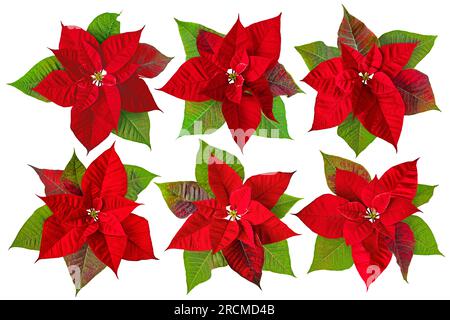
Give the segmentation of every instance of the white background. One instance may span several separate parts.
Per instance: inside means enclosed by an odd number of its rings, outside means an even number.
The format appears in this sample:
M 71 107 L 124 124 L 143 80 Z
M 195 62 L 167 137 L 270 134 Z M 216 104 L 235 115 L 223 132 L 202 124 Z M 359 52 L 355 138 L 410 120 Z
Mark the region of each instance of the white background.
M 323 173 L 323 164 L 319 150 L 354 160 L 354 153 L 336 134 L 336 129 L 308 133 L 312 123 L 315 92 L 300 80 L 307 74 L 307 68 L 293 46 L 320 40 L 335 46 L 337 30 L 342 18 L 341 1 L 271 1 L 267 0 L 225 1 L 87 1 L 32 1 L 16 0 L 2 3 L 1 25 L 2 35 L 0 79 L 0 173 L 0 298 L 51 298 L 74 299 L 74 289 L 63 259 L 44 260 L 35 264 L 37 252 L 20 249 L 7 250 L 23 223 L 42 202 L 34 194 L 43 195 L 43 187 L 35 173 L 27 164 L 43 168 L 62 169 L 70 158 L 74 148 L 84 163 L 88 164 L 116 140 L 116 148 L 124 163 L 139 165 L 161 176 L 156 182 L 194 179 L 194 169 L 199 137 L 194 136 L 177 139 L 183 118 L 184 102 L 162 92 L 152 91 L 163 112 L 150 113 L 152 151 L 143 145 L 111 137 L 88 155 L 69 129 L 70 111 L 29 97 L 6 84 L 17 79 L 39 60 L 51 54 L 47 47 L 57 48 L 61 22 L 86 28 L 94 17 L 103 12 L 121 12 L 122 31 L 136 30 L 146 25 L 141 40 L 154 45 L 164 53 L 175 57 L 161 76 L 147 82 L 151 88 L 161 88 L 183 61 L 185 56 L 174 18 L 201 23 L 223 33 L 230 29 L 239 13 L 244 26 L 282 13 L 282 50 L 280 60 L 306 93 L 285 100 L 290 134 L 294 140 L 275 140 L 253 137 L 242 155 L 225 127 L 211 136 L 202 136 L 208 143 L 239 155 L 248 175 L 274 171 L 297 171 L 287 192 L 306 199 L 294 206 L 294 214 L 318 196 L 328 192 Z M 186 295 L 185 275 L 181 251 L 165 249 L 183 221 L 175 218 L 166 206 L 158 188 L 153 183 L 138 199 L 146 205 L 135 211 L 150 221 L 153 243 L 159 261 L 121 262 L 118 281 L 110 270 L 105 270 L 80 292 L 77 299 L 285 299 L 341 298 L 345 299 L 450 298 L 450 260 L 439 256 L 415 256 L 410 267 L 409 284 L 403 281 L 395 260 L 368 291 L 354 268 L 341 272 L 320 271 L 307 275 L 313 255 L 315 235 L 294 216 L 287 216 L 284 221 L 302 236 L 289 240 L 293 269 L 297 278 L 265 272 L 262 279 L 262 291 L 226 267 L 213 272 L 212 279 Z M 352 1 L 343 1 L 351 13 L 362 20 L 378 35 L 396 29 L 439 36 L 433 50 L 417 68 L 430 76 L 438 104 L 443 112 L 428 112 L 406 118 L 397 154 L 392 146 L 378 139 L 357 159 L 373 174 L 383 172 L 393 165 L 419 157 L 419 178 L 421 183 L 439 184 L 432 202 L 422 207 L 422 216 L 433 230 L 443 253 L 450 255 L 449 218 L 449 113 L 449 65 L 450 41 L 447 0 L 394 1 L 390 0 Z

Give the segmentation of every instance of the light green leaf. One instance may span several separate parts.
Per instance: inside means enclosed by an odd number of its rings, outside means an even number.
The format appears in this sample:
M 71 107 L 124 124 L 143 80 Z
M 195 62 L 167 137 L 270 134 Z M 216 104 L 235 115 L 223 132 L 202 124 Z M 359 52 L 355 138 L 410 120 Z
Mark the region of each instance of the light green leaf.
M 430 52 L 434 45 L 437 36 L 429 35 L 423 35 L 399 30 L 395 30 L 390 32 L 383 34 L 379 39 L 381 45 L 384 45 L 396 43 L 417 43 L 417 45 L 413 52 L 410 59 L 408 63 L 403 69 L 410 69 L 415 68 L 418 63 Z
M 301 200 L 301 198 L 298 198 L 287 194 L 283 194 L 279 199 L 275 206 L 270 210 L 280 219 L 282 219 L 297 202 Z
M 175 19 L 178 25 L 179 32 L 181 37 L 186 55 L 186 60 L 195 57 L 199 56 L 199 54 L 196 43 L 198 35 L 201 30 L 210 32 L 218 35 L 223 36 L 223 35 L 215 31 L 200 24 L 190 22 L 186 22 Z
M 212 269 L 227 266 L 227 263 L 221 252 L 219 252 L 213 255 L 211 251 L 194 252 L 192 251 L 184 251 L 184 262 L 186 274 L 187 291 L 188 293 L 195 287 L 201 283 L 205 282 L 211 278 L 211 273 Z
M 269 119 L 263 114 L 261 120 L 260 124 L 254 134 L 258 136 L 270 138 L 277 138 L 292 139 L 289 135 L 287 124 L 286 115 L 285 105 L 280 97 L 275 97 L 273 101 L 273 112 L 274 116 L 278 123 Z
M 326 154 L 322 152 L 324 163 L 324 168 L 327 184 L 330 189 L 333 193 L 336 193 L 335 182 L 336 169 L 354 172 L 363 178 L 367 181 L 371 180 L 370 174 L 368 172 L 363 166 L 347 159 L 331 155 Z
M 264 261 L 263 270 L 281 274 L 295 276 L 292 270 L 291 265 L 291 261 L 289 251 L 288 243 L 285 239 L 283 241 L 271 244 L 264 245 Z
M 414 234 L 415 242 L 414 254 L 419 255 L 444 255 L 438 250 L 438 245 L 434 236 L 431 230 L 424 220 L 417 216 L 413 215 L 402 221 L 408 224 Z
M 319 270 L 329 270 L 338 271 L 348 269 L 353 265 L 352 253 L 351 252 L 351 247 L 346 245 L 343 238 L 334 239 L 330 239 L 318 236 L 316 240 L 314 256 L 312 264 L 308 273 Z
M 85 166 L 83 164 L 78 158 L 75 152 L 74 152 L 72 157 L 68 164 L 66 166 L 61 177 L 61 180 L 67 180 L 71 182 L 76 186 L 80 188 L 81 188 L 81 184 L 82 178 L 86 170 Z
M 337 131 L 338 135 L 351 147 L 357 156 L 364 150 L 374 141 L 376 137 L 366 130 L 359 120 L 351 114 L 346 118 L 346 120 L 339 125 Z
M 127 175 L 128 182 L 127 193 L 125 197 L 131 200 L 135 201 L 140 193 L 144 190 L 157 175 L 150 172 L 143 168 L 137 166 L 131 165 L 124 165 Z
M 134 113 L 123 111 L 121 111 L 117 132 L 113 131 L 115 134 L 124 139 L 136 142 L 146 144 L 150 149 L 150 121 L 148 113 Z
M 32 215 L 25 223 L 20 230 L 12 244 L 11 247 L 19 247 L 32 250 L 39 250 L 41 241 L 43 225 L 46 219 L 52 215 L 52 211 L 46 206 L 42 206 L 35 211 Z
M 186 101 L 185 106 L 184 118 L 182 128 L 179 136 L 205 134 L 211 134 L 222 126 L 225 122 L 221 108 L 221 103 L 213 100 L 202 102 L 192 102 Z
M 235 170 L 243 180 L 245 175 L 244 169 L 241 163 L 237 157 L 223 150 L 213 147 L 209 145 L 204 141 L 200 140 L 200 147 L 197 156 L 195 172 L 196 179 L 199 184 L 208 194 L 213 195 L 209 185 L 208 178 L 208 161 L 211 155 L 212 154 L 221 161 L 227 164 Z
M 413 200 L 413 204 L 417 207 L 419 207 L 429 202 L 432 197 L 434 193 L 434 189 L 438 186 L 436 185 L 433 186 L 429 185 L 418 184 L 418 186 L 415 198 Z
M 95 37 L 100 44 L 109 37 L 120 33 L 120 23 L 117 19 L 120 14 L 114 13 L 103 13 L 96 17 L 88 26 L 87 31 Z
M 44 59 L 39 62 L 30 69 L 26 74 L 16 81 L 8 85 L 13 86 L 28 95 L 43 101 L 48 102 L 48 100 L 33 90 L 45 77 L 53 71 L 58 70 L 62 70 L 62 66 L 58 60 L 53 56 Z
M 311 43 L 300 46 L 296 46 L 295 49 L 299 52 L 308 68 L 311 71 L 321 63 L 336 57 L 340 56 L 340 50 L 336 47 L 327 46 L 324 42 L 320 41 Z

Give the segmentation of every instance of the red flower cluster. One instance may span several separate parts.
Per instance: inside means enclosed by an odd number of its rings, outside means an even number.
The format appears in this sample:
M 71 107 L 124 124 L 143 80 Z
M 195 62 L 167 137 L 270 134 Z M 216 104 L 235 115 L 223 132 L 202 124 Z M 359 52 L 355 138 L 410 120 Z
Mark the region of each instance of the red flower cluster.
M 406 77 L 411 83 L 422 83 L 424 75 L 418 71 L 413 69 L 403 70 L 416 47 L 416 43 L 398 43 L 380 46 L 374 45 L 366 56 L 341 42 L 341 57 L 331 59 L 321 63 L 307 75 L 304 81 L 318 91 L 315 108 L 315 115 L 312 130 L 319 130 L 333 127 L 342 123 L 351 112 L 363 125 L 370 133 L 390 143 L 396 147 L 401 133 L 405 111 L 405 104 L 395 83 L 401 81 Z
M 264 259 L 264 253 L 263 244 L 275 243 L 297 235 L 269 210 L 275 206 L 288 185 L 293 173 L 278 173 L 259 175 L 251 177 L 244 183 L 238 174 L 228 165 L 220 162 L 217 158 L 211 156 L 208 167 L 209 184 L 216 198 L 212 199 L 194 202 L 196 210 L 187 220 L 171 242 L 169 248 L 181 249 L 195 251 L 213 251 L 213 253 L 222 252 L 230 267 L 246 279 L 258 285 L 261 278 Z
M 364 177 L 352 172 L 337 169 L 335 178 L 336 196 L 330 194 L 322 195 L 301 211 L 297 216 L 312 230 L 321 236 L 328 238 L 344 238 L 347 244 L 351 246 L 354 263 L 361 277 L 366 282 L 367 288 L 371 283 L 372 275 L 375 270 L 379 271 L 378 276 L 388 265 L 394 252 L 398 261 L 404 261 L 406 270 L 412 258 L 415 239 L 413 233 L 407 224 L 402 222 L 407 217 L 419 211 L 412 203 L 417 191 L 417 175 L 416 160 L 398 165 L 388 170 L 379 180 L 376 176 L 370 183 Z M 399 248 L 402 244 L 404 248 Z
M 276 121 L 272 112 L 273 104 L 273 97 L 269 83 L 266 78 L 266 72 L 276 65 L 280 54 L 281 37 L 280 32 L 280 16 L 256 23 L 245 28 L 238 19 L 236 23 L 225 37 L 206 31 L 200 31 L 197 40 L 197 46 L 200 56 L 187 60 L 161 90 L 172 95 L 184 100 L 198 102 L 211 100 L 222 101 L 222 112 L 236 142 L 242 148 L 261 122 L 261 111 L 271 120 Z
M 63 257 L 74 253 L 81 249 L 86 242 L 98 259 L 117 273 L 121 259 L 132 260 L 155 259 L 147 220 L 132 213 L 139 204 L 125 198 L 127 191 L 127 175 L 124 167 L 113 147 L 98 157 L 87 169 L 82 179 L 81 187 L 82 195 L 66 194 L 56 194 L 41 198 L 54 214 L 45 221 L 43 228 L 39 259 Z
M 170 59 L 157 66 L 150 64 L 155 59 L 161 59 L 162 55 L 154 47 L 139 42 L 142 30 L 114 35 L 108 38 L 100 44 L 89 32 L 77 27 L 63 26 L 58 50 L 52 50 L 64 69 L 51 72 L 47 77 L 42 80 L 34 90 L 49 100 L 63 107 L 72 107 L 72 116 L 71 129 L 79 140 L 88 150 L 92 150 L 108 136 L 112 130 L 117 128 L 122 109 L 129 112 L 146 112 L 159 109 L 142 77 L 156 77 L 163 70 Z

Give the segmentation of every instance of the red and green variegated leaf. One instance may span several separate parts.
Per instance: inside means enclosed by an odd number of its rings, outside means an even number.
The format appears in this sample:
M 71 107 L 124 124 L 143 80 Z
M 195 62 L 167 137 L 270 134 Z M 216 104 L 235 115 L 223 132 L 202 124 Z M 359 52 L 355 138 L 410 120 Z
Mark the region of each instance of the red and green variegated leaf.
M 357 156 L 369 146 L 376 138 L 376 137 L 366 130 L 359 120 L 351 114 L 338 126 L 337 132 L 340 137 L 351 147 Z
M 76 290 L 76 294 L 85 286 L 106 267 L 95 255 L 86 243 L 80 250 L 75 253 L 69 255 L 64 257 L 64 259 L 73 282 Z
M 346 245 L 344 238 L 330 239 L 319 236 L 317 237 L 315 245 L 314 258 L 308 273 L 319 270 L 326 270 L 339 271 L 348 269 L 353 266 L 353 261 L 352 256 L 351 247 Z
M 188 22 L 181 21 L 176 19 L 178 26 L 179 31 L 186 55 L 186 60 L 195 57 L 200 56 L 197 47 L 197 43 L 196 43 L 198 35 L 200 31 L 207 31 L 218 35 L 223 36 L 223 35 L 213 30 L 202 25 L 196 23 Z
M 338 45 L 345 44 L 360 52 L 361 54 L 366 55 L 374 45 L 378 45 L 378 40 L 376 36 L 372 31 L 367 28 L 365 24 L 350 14 L 344 6 L 344 16 L 339 29 L 338 34 Z
M 282 97 L 275 97 L 273 101 L 273 114 L 275 118 L 278 122 L 273 121 L 269 119 L 264 115 L 262 115 L 260 123 L 254 134 L 261 137 L 283 139 L 292 139 L 289 134 L 286 116 L 285 106 L 281 98 Z
M 430 228 L 425 222 L 424 220 L 417 216 L 413 215 L 402 221 L 409 225 L 414 235 L 415 241 L 414 254 L 419 255 L 439 255 L 443 256 L 439 249 L 435 238 Z
M 399 30 L 395 30 L 384 34 L 379 38 L 380 45 L 384 45 L 398 43 L 417 43 L 417 45 L 413 52 L 410 59 L 408 63 L 403 69 L 409 69 L 413 68 L 430 52 L 434 45 L 437 36 L 429 35 L 423 35 Z
M 45 193 L 48 197 L 49 195 L 62 194 L 72 194 L 81 195 L 81 189 L 71 181 L 62 178 L 63 170 L 59 170 L 41 169 L 31 166 L 35 171 L 38 175 L 45 187 Z
M 201 140 L 199 149 L 197 155 L 195 173 L 196 179 L 198 183 L 209 195 L 214 196 L 209 185 L 208 176 L 208 163 L 209 159 L 212 154 L 219 160 L 229 165 L 243 180 L 245 176 L 244 168 L 241 163 L 237 157 L 223 150 L 214 147 L 209 145 L 205 142 Z
M 297 85 L 290 74 L 288 73 L 283 65 L 278 62 L 273 68 L 267 71 L 265 77 L 269 83 L 272 94 L 274 97 L 278 96 L 285 95 L 289 97 L 294 95 L 298 93 L 302 93 L 303 92 Z
M 125 197 L 131 200 L 136 201 L 139 195 L 143 190 L 147 188 L 147 187 L 154 178 L 158 177 L 157 175 L 150 172 L 143 168 L 137 166 L 131 165 L 124 165 L 125 170 L 127 174 L 127 192 Z
M 340 50 L 335 47 L 328 46 L 322 41 L 315 42 L 295 47 L 296 49 L 302 57 L 309 70 L 311 71 L 321 63 L 330 59 L 340 56 Z
M 209 198 L 208 194 L 197 182 L 187 181 L 183 181 L 181 182 L 177 182 L 161 183 L 157 184 L 168 206 L 175 216 L 179 218 L 185 218 L 196 211 L 197 209 L 192 202 L 195 201 L 205 200 Z
M 404 280 L 407 281 L 408 270 L 412 259 L 415 245 L 414 235 L 408 224 L 401 222 L 395 225 L 395 239 L 386 238 L 386 241 L 389 249 L 394 255 L 401 270 L 402 275 Z
M 255 237 L 255 246 L 253 247 L 239 240 L 234 241 L 232 244 L 225 248 L 222 252 L 229 266 L 240 275 L 247 280 L 259 286 L 262 274 L 262 270 L 264 263 L 264 249 L 256 234 Z
M 227 263 L 221 252 L 214 254 L 210 251 L 201 251 L 197 252 L 191 251 L 184 251 L 184 263 L 186 275 L 187 293 L 189 293 L 193 288 L 202 283 L 205 282 L 211 278 L 211 271 L 216 268 L 223 267 L 227 266 Z
M 436 104 L 434 95 L 428 76 L 414 69 L 408 69 L 400 72 L 393 80 L 394 83 L 403 99 L 405 106 L 405 115 L 411 115 L 432 110 L 439 110 Z
M 117 13 L 110 13 L 106 12 L 106 13 L 101 14 L 95 18 L 88 26 L 87 31 L 94 36 L 99 43 L 101 43 L 109 37 L 120 33 L 120 22 L 116 19 L 121 15 Z
M 45 220 L 53 214 L 51 210 L 47 206 L 43 206 L 38 208 L 24 224 L 18 233 L 16 237 L 11 246 L 11 247 L 18 247 L 33 250 L 39 250 L 41 242 L 43 226 Z
M 81 194 L 81 184 L 82 178 L 86 170 L 85 166 L 83 164 L 78 158 L 75 152 L 74 152 L 72 157 L 62 173 L 61 178 L 63 182 L 67 181 L 77 187 Z
M 48 102 L 48 100 L 38 93 L 33 90 L 45 77 L 53 71 L 58 70 L 62 70 L 63 68 L 61 64 L 56 57 L 52 56 L 44 59 L 39 62 L 30 69 L 26 74 L 16 81 L 8 84 L 18 89 L 24 93 L 28 95 L 43 101 Z
M 413 200 L 413 204 L 417 207 L 419 207 L 429 202 L 431 199 L 434 193 L 434 191 L 437 186 L 437 185 L 432 186 L 428 185 L 418 184 L 416 194 Z
M 210 101 L 200 102 L 192 102 L 186 101 L 185 106 L 184 118 L 181 130 L 179 136 L 206 134 L 210 134 L 222 127 L 225 122 L 222 112 L 221 103 L 217 101 L 211 100 Z
M 368 172 L 363 166 L 359 164 L 343 158 L 331 155 L 326 154 L 322 152 L 322 156 L 324 161 L 324 168 L 326 179 L 328 186 L 332 192 L 336 193 L 335 181 L 336 173 L 336 169 L 344 170 L 353 172 L 365 179 L 367 181 L 371 180 L 370 174 Z

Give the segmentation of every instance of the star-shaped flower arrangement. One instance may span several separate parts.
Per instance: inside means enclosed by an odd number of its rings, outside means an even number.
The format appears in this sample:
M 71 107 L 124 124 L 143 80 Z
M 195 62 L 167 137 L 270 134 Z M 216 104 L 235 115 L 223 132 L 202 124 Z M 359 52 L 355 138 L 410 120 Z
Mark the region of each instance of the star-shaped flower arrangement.
M 319 197 L 303 209 L 297 215 L 310 229 L 318 234 L 313 261 L 309 272 L 320 270 L 346 270 L 354 265 L 368 288 L 388 266 L 394 255 L 404 278 L 406 280 L 413 255 L 441 255 L 432 232 L 428 226 L 416 213 L 421 211 L 417 208 L 430 201 L 436 186 L 418 184 L 417 160 L 396 165 L 384 173 L 379 179 L 376 175 L 372 180 L 366 169 L 361 165 L 339 157 L 323 154 L 325 173 L 328 186 L 334 194 L 326 194 Z
M 290 138 L 287 128 L 285 108 L 280 96 L 291 96 L 301 91 L 283 66 L 278 62 L 281 45 L 280 25 L 281 15 L 274 18 L 258 22 L 245 28 L 239 19 L 225 36 L 200 24 L 177 21 L 187 60 L 161 90 L 186 101 L 184 121 L 180 135 L 209 134 L 218 129 L 226 122 L 234 139 L 241 149 L 253 134 L 271 138 Z
M 36 210 L 23 226 L 19 232 L 11 247 L 18 247 L 39 251 L 39 259 L 59 258 L 63 256 L 75 286 L 77 293 L 107 266 L 117 274 L 118 268 L 122 259 L 131 261 L 155 259 L 147 220 L 131 212 L 140 205 L 135 202 L 139 193 L 147 187 L 155 175 L 140 167 L 129 165 L 123 165 L 113 147 L 102 154 L 86 169 L 75 154 L 63 170 L 35 169 L 45 187 L 45 196 L 41 198 L 45 205 Z
M 79 141 L 90 151 L 108 137 L 111 132 L 123 138 L 150 146 L 149 132 L 150 128 L 149 111 L 159 109 L 143 78 L 153 78 L 160 74 L 171 60 L 151 45 L 139 42 L 143 29 L 133 32 L 120 33 L 120 23 L 117 19 L 120 14 L 104 13 L 95 18 L 88 27 L 86 31 L 77 27 L 63 25 L 58 50 L 52 50 L 54 55 L 39 62 L 20 79 L 10 84 L 26 94 L 44 101 L 51 101 L 63 107 L 71 107 L 71 129 Z
M 416 65 L 429 53 L 433 46 L 436 37 L 395 30 L 384 34 L 379 38 L 360 21 L 354 17 L 344 7 L 344 16 L 338 32 L 338 48 L 328 46 L 320 41 L 296 47 L 311 72 L 303 80 L 318 92 L 316 100 L 313 125 L 311 130 L 320 130 L 338 126 L 338 135 L 359 155 L 377 136 L 396 147 L 402 130 L 404 116 L 432 110 L 439 110 L 436 104 L 432 88 L 427 75 L 415 69 Z
M 212 269 L 229 266 L 245 279 L 259 286 L 263 270 L 293 276 L 287 239 L 297 234 L 284 224 L 281 220 L 299 199 L 284 193 L 288 186 L 293 173 L 278 173 L 262 174 L 250 177 L 244 182 L 244 168 L 236 157 L 222 150 L 210 146 L 201 141 L 195 172 L 197 181 L 189 181 L 162 183 L 158 185 L 168 206 L 177 217 L 186 220 L 169 245 L 169 249 L 183 249 L 188 292 L 201 283 L 210 279 Z

